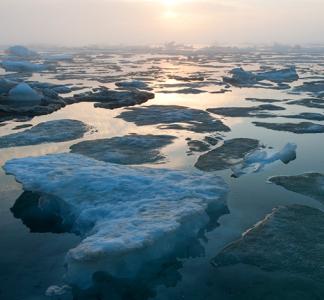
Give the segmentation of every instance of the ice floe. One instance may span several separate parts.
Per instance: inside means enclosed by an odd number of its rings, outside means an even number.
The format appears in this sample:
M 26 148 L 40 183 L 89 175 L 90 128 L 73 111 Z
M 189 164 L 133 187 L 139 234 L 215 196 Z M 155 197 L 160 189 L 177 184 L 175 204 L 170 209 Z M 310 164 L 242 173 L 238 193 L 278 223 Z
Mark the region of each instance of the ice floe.
M 254 122 L 252 123 L 256 125 L 254 126 L 262 127 L 273 130 L 280 131 L 292 132 L 297 134 L 318 133 L 323 133 L 324 131 L 324 125 L 314 123 L 310 122 L 292 123 L 274 123 L 258 122 Z
M 80 94 L 75 95 L 73 99 L 74 102 L 85 102 L 83 101 L 97 102 L 93 105 L 96 107 L 111 109 L 117 108 L 121 107 L 132 106 L 146 102 L 149 100 L 154 98 L 154 93 L 149 92 L 140 90 L 134 89 L 123 91 L 110 90 L 104 87 L 100 87 L 102 88 L 97 89 L 93 92 L 88 92 Z
M 243 234 L 242 238 L 234 242 L 221 251 L 213 260 L 213 264 L 218 267 L 224 267 L 232 265 L 245 264 L 254 266 L 269 272 L 286 272 L 286 276 L 290 275 L 299 276 L 323 283 L 324 277 L 324 271 L 323 267 L 324 261 L 323 255 L 324 225 L 324 213 L 320 210 L 304 206 L 296 205 L 277 208 L 263 220 Z
M 200 89 L 194 88 L 183 88 L 185 89 L 171 90 L 164 90 L 158 91 L 159 93 L 172 94 L 199 94 L 208 92 Z
M 43 143 L 60 142 L 72 140 L 77 139 L 83 137 L 86 132 L 90 130 L 89 126 L 82 122 L 77 120 L 61 119 L 63 120 L 57 120 L 44 122 L 24 131 L 3 136 L 0 137 L 0 148 L 16 147 L 21 146 L 35 145 Z
M 123 81 L 117 82 L 114 84 L 118 87 L 126 89 L 133 89 L 148 90 L 152 90 L 152 88 L 146 83 L 142 81 L 137 80 L 133 80 L 131 81 Z
M 281 186 L 290 191 L 311 197 L 324 203 L 324 175 L 319 173 L 306 173 L 301 175 L 291 176 L 276 176 L 269 178 L 269 182 L 273 183 L 277 185 Z
M 287 115 L 283 116 L 286 118 L 299 119 L 311 120 L 318 121 L 324 121 L 324 114 L 318 113 L 304 112 L 306 113 L 302 113 L 294 115 Z
M 172 143 L 176 137 L 168 135 L 138 135 L 134 134 L 120 137 L 115 137 L 108 139 L 85 141 L 79 143 L 71 146 L 71 152 L 81 154 L 102 161 L 128 165 L 129 164 L 139 164 L 159 162 L 163 161 L 166 157 L 158 151 L 163 147 L 164 147 Z
M 248 173 L 255 173 L 261 171 L 267 165 L 275 162 L 279 160 L 286 164 L 296 159 L 296 153 L 297 145 L 292 143 L 287 143 L 280 151 L 270 150 L 264 150 L 260 149 L 246 155 L 243 160 L 241 164 L 237 165 L 232 168 L 233 174 L 236 178 Z
M 248 107 L 230 107 L 210 108 L 206 111 L 216 114 L 229 117 L 259 117 L 261 118 L 272 117 L 274 116 L 268 112 L 271 111 L 278 111 L 285 110 L 285 108 L 276 105 L 270 104 L 263 104 L 263 105 Z
M 301 85 L 300 86 L 296 86 L 293 90 L 293 93 L 308 93 L 316 97 L 324 95 L 324 81 L 312 81 L 310 82 L 305 82 Z
M 268 81 L 280 84 L 289 82 L 293 82 L 299 79 L 297 72 L 295 67 L 288 68 L 276 70 L 253 72 L 244 70 L 243 68 L 236 68 L 230 71 L 231 77 L 223 77 L 224 82 L 231 83 L 229 84 L 240 86 L 252 86 L 258 84 L 258 83 L 263 84 L 262 81 Z
M 0 66 L 6 70 L 6 71 L 17 72 L 40 72 L 45 70 L 49 67 L 43 64 L 37 64 L 25 61 L 2 61 L 0 64 Z
M 224 144 L 219 147 L 204 154 L 199 157 L 195 165 L 195 167 L 201 170 L 209 172 L 214 171 L 223 170 L 231 168 L 236 165 L 242 163 L 246 155 L 254 151 L 260 147 L 260 144 L 258 140 L 246 138 L 237 138 L 233 139 L 224 141 Z
M 91 283 L 92 274 L 101 270 L 116 278 L 132 278 L 146 276 L 146 272 L 140 272 L 152 264 L 163 263 L 163 258 L 168 256 L 178 248 L 187 245 L 187 241 L 195 237 L 211 221 L 206 210 L 213 205 L 213 212 L 226 208 L 224 196 L 228 188 L 223 180 L 213 174 L 144 168 L 135 168 L 102 162 L 76 154 L 67 153 L 35 157 L 16 159 L 7 162 L 4 167 L 6 172 L 15 176 L 17 181 L 21 183 L 26 191 L 31 191 L 50 199 L 55 198 L 56 204 L 61 200 L 62 205 L 58 207 L 58 212 L 63 219 L 72 221 L 72 231 L 82 235 L 82 240 L 76 248 L 70 250 L 66 257 L 66 279 L 68 283 L 77 284 L 84 287 Z
M 120 114 L 117 118 L 120 118 L 128 122 L 132 122 L 139 126 L 152 125 L 160 125 L 159 128 L 164 129 L 186 130 L 199 133 L 223 131 L 230 131 L 230 128 L 223 124 L 222 121 L 214 118 L 206 111 L 181 106 L 171 105 L 152 105 L 142 107 L 128 108 Z
M 287 102 L 287 104 L 292 105 L 298 105 L 313 108 L 324 108 L 324 99 L 316 98 L 308 98 L 304 99 L 300 99 Z

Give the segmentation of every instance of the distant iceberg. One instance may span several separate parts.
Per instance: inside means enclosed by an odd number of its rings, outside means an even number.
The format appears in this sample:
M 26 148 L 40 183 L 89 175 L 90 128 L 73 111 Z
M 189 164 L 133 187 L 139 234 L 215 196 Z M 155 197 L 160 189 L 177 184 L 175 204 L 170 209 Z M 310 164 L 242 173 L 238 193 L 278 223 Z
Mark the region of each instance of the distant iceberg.
M 7 60 L 1 62 L 1 67 L 5 69 L 6 71 L 17 72 L 38 72 L 43 71 L 47 69 L 47 66 L 44 64 L 35 64 L 30 62 L 24 61 L 11 61 Z
M 14 101 L 25 102 L 40 102 L 41 98 L 42 98 L 40 94 L 26 83 L 19 83 L 9 91 L 8 95 L 9 100 Z
M 136 278 L 141 277 L 143 268 L 160 263 L 182 245 L 188 246 L 188 241 L 197 238 L 198 234 L 211 221 L 207 209 L 212 206 L 213 210 L 223 214 L 226 207 L 224 196 L 229 189 L 223 179 L 212 174 L 149 168 L 135 168 L 102 162 L 76 154 L 56 154 L 47 156 L 16 159 L 7 162 L 4 168 L 7 173 L 15 176 L 17 181 L 22 183 L 25 190 L 33 191 L 49 199 L 61 199 L 62 205 L 58 213 L 72 224 L 72 231 L 81 235 L 83 239 L 77 247 L 69 251 L 66 257 L 66 281 L 84 287 L 90 284 L 92 276 L 96 271 L 104 271 L 117 278 Z
M 37 52 L 31 50 L 23 46 L 17 45 L 15 46 L 13 46 L 7 49 L 6 52 L 10 55 L 22 58 L 32 58 L 38 56 Z

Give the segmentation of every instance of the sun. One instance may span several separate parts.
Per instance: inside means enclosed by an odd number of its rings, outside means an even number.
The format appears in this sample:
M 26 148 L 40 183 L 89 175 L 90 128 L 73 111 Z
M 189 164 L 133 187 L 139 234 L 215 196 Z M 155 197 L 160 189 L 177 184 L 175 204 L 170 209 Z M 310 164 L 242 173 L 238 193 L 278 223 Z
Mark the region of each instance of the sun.
M 176 0 L 161 0 L 163 3 L 164 4 L 167 6 L 172 6 L 176 5 L 178 1 Z

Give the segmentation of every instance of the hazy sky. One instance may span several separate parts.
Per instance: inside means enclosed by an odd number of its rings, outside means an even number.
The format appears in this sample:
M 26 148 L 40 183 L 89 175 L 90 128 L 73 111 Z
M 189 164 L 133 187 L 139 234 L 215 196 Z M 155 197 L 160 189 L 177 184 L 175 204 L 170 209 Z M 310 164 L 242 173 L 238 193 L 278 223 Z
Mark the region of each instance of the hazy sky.
M 324 0 L 153 0 L 0 0 L 0 44 L 55 44 L 71 46 L 76 45 L 100 44 L 104 45 L 121 43 L 126 44 L 160 43 L 173 40 L 179 42 L 204 44 L 223 43 L 229 44 L 252 43 L 324 43 Z

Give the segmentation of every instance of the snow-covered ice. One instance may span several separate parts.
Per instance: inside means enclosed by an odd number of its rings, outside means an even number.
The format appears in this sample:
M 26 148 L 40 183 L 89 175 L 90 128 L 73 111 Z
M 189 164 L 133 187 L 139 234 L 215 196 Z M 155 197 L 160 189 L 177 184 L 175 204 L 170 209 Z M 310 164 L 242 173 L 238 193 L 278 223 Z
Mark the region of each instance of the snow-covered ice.
M 287 164 L 291 161 L 296 159 L 296 153 L 297 145 L 292 143 L 287 143 L 280 151 L 270 150 L 265 150 L 259 149 L 253 152 L 246 155 L 242 163 L 233 167 L 232 169 L 234 177 L 239 177 L 245 174 L 250 173 L 255 173 L 260 171 L 267 165 L 275 162 L 279 160 L 286 164 Z
M 152 263 L 163 262 L 163 258 L 171 254 L 179 247 L 186 245 L 187 241 L 193 238 L 197 238 L 198 233 L 211 221 L 206 210 L 212 205 L 214 213 L 218 209 L 223 212 L 226 207 L 224 196 L 228 189 L 226 183 L 219 177 L 212 174 L 161 169 L 137 168 L 102 162 L 76 154 L 68 153 L 18 159 L 14 159 L 6 163 L 4 168 L 7 173 L 15 176 L 16 180 L 22 184 L 25 190 L 32 191 L 49 198 L 61 199 L 63 209 L 59 212 L 62 218 L 72 220 L 73 226 L 72 231 L 82 235 L 82 240 L 78 246 L 68 252 L 66 259 L 66 282 L 84 286 L 90 284 L 92 274 L 97 271 L 104 271 L 115 277 L 124 278 L 133 278 L 142 276 L 141 269 Z

